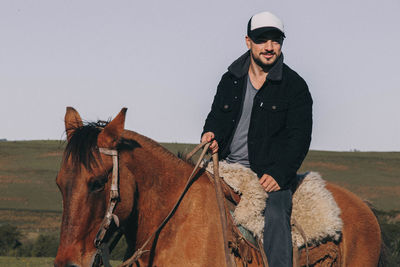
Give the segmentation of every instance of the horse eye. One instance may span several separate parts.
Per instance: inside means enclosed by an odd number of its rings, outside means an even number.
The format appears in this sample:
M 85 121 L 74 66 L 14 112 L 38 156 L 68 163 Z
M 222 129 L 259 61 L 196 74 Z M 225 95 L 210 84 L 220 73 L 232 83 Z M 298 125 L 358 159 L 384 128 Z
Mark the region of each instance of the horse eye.
M 99 180 L 97 179 L 89 183 L 89 188 L 91 192 L 99 192 L 104 190 L 105 184 L 106 181 L 104 180 Z

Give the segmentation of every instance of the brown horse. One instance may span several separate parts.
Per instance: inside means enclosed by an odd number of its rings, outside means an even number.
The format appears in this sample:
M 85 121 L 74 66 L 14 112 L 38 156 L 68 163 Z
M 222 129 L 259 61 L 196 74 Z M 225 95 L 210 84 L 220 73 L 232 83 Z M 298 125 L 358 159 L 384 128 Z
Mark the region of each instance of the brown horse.
M 119 220 L 119 227 L 125 236 L 128 246 L 126 258 L 130 257 L 156 229 L 169 212 L 179 197 L 194 166 L 179 159 L 152 140 L 132 131 L 124 130 L 126 108 L 122 110 L 113 120 L 106 125 L 91 123 L 84 125 L 77 111 L 68 106 L 65 121 L 68 142 L 64 154 L 64 158 L 56 180 L 63 197 L 63 211 L 60 242 L 55 264 L 56 267 L 75 266 L 93 266 L 97 249 L 93 243 L 102 222 L 109 204 L 111 181 L 113 166 L 113 157 L 99 152 L 99 148 L 118 149 L 119 159 L 119 201 L 114 211 Z M 136 262 L 136 266 L 226 266 L 222 229 L 219 217 L 219 211 L 213 184 L 204 172 L 200 171 L 173 215 L 146 247 L 148 251 Z M 310 262 L 320 266 L 377 266 L 380 253 L 381 240 L 379 224 L 371 211 L 361 200 L 351 193 L 337 186 L 329 184 L 328 188 L 332 193 L 342 211 L 344 225 L 342 238 L 338 245 L 330 242 L 310 250 Z M 332 252 L 333 247 L 338 256 L 331 264 L 323 258 L 313 259 L 313 254 L 327 255 Z M 250 251 L 254 258 L 247 266 L 263 266 L 257 250 Z M 115 231 L 117 222 L 109 227 L 110 232 Z M 305 253 L 301 253 L 301 263 L 305 265 Z M 237 264 L 242 267 L 241 259 L 234 257 Z M 108 242 L 111 236 L 107 233 L 103 242 Z

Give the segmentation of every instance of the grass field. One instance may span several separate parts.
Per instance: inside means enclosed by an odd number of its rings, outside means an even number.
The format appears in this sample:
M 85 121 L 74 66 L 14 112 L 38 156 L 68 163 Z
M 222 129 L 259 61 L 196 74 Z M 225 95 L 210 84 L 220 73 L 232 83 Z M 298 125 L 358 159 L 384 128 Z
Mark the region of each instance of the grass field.
M 54 259 L 52 258 L 48 258 L 40 257 L 42 258 L 34 257 L 22 257 L 18 258 L 14 257 L 9 257 L 4 256 L 0 257 L 0 266 L 9 267 L 50 267 L 54 266 L 54 262 L 53 264 Z
M 14 210 L 13 216 L 18 217 L 33 211 L 30 215 L 34 219 L 36 211 L 56 213 L 62 211 L 61 196 L 55 183 L 55 178 L 60 165 L 64 143 L 59 141 L 19 141 L 17 142 L 0 142 L 0 189 L 2 193 L 0 197 L 0 218 L 4 217 L 5 211 Z M 361 197 L 370 200 L 377 208 L 385 210 L 400 209 L 400 152 L 344 152 L 310 151 L 300 170 L 302 172 L 311 170 L 320 172 L 324 178 L 347 188 Z M 194 145 L 169 143 L 163 145 L 175 154 L 179 151 L 187 154 Z
M 14 257 L 9 257 L 1 256 L 0 259 L 0 266 L 5 267 L 52 267 L 54 266 L 53 262 L 54 260 L 53 258 L 37 257 L 22 257 L 18 258 Z M 117 266 L 122 263 L 118 261 L 110 261 L 111 265 L 113 266 Z
M 60 141 L 20 141 L 16 142 L 0 142 L 0 225 L 7 223 L 18 227 L 26 240 L 34 240 L 41 234 L 47 234 L 58 235 L 60 226 L 62 207 L 61 196 L 55 183 L 55 178 L 60 165 L 65 143 Z M 363 199 L 369 200 L 377 208 L 384 211 L 397 210 L 390 216 L 397 219 L 391 223 L 399 224 L 400 198 L 400 152 L 344 152 L 310 151 L 299 172 L 312 171 L 317 171 L 321 173 L 324 179 L 340 185 L 355 193 Z M 52 266 L 52 258 L 28 258 L 0 257 L 0 266 Z M 187 144 L 166 143 L 162 145 L 175 154 L 180 153 L 188 153 L 195 145 Z
M 344 187 L 355 193 L 363 199 L 369 200 L 376 208 L 384 210 L 400 210 L 400 152 L 339 152 L 317 151 L 310 151 L 300 170 L 302 172 L 311 170 L 320 172 L 323 178 L 334 183 Z
M 0 223 L 10 223 L 17 226 L 25 233 L 29 233 L 33 235 L 44 232 L 57 232 L 61 218 L 62 205 L 61 196 L 55 183 L 55 178 L 59 168 L 65 143 L 61 141 L 19 141 L 15 142 L 0 142 Z M 380 210 L 400 210 L 400 152 L 344 152 L 310 151 L 299 172 L 312 171 L 319 171 L 325 179 L 347 188 L 361 197 L 370 201 Z M 195 146 L 192 144 L 163 143 L 162 145 L 175 154 L 179 152 L 187 153 Z
M 23 141 L 19 142 L 0 142 L 0 189 L 2 193 L 0 196 L 0 209 L 34 210 L 47 211 L 59 211 L 62 209 L 61 202 L 61 197 L 55 184 L 55 178 L 59 168 L 64 144 L 59 141 Z

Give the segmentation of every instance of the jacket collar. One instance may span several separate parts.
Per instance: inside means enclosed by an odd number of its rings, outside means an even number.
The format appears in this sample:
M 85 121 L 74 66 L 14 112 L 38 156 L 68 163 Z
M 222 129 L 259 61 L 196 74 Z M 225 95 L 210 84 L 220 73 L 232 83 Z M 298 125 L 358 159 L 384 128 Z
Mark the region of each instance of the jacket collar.
M 228 71 L 230 72 L 238 78 L 243 77 L 243 76 L 248 74 L 249 67 L 250 65 L 250 51 L 248 51 L 245 53 L 237 59 L 228 67 Z M 282 53 L 281 55 L 277 60 L 275 64 L 273 65 L 268 74 L 266 79 L 269 80 L 274 81 L 278 81 L 282 80 L 282 76 L 283 62 L 284 57 Z

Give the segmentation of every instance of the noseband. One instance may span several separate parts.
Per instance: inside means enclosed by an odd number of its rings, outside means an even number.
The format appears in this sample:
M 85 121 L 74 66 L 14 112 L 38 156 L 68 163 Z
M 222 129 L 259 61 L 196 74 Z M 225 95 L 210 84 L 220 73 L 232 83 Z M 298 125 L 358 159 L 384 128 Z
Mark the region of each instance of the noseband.
M 112 181 L 111 183 L 110 196 L 107 209 L 103 220 L 94 240 L 94 244 L 97 249 L 95 256 L 95 259 L 92 266 L 100 266 L 100 261 L 101 259 L 105 267 L 111 267 L 109 260 L 109 254 L 113 247 L 110 249 L 109 245 L 103 241 L 113 220 L 115 224 L 119 228 L 119 220 L 117 216 L 113 213 L 116 206 L 119 201 L 119 189 L 118 185 L 119 181 L 118 156 L 118 151 L 104 148 L 99 148 L 99 152 L 103 154 L 112 156 L 113 160 Z M 112 242 L 115 246 L 122 234 L 120 232 L 116 237 L 116 242 L 115 240 Z

